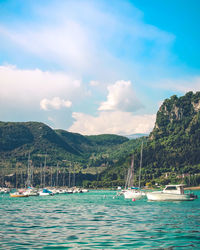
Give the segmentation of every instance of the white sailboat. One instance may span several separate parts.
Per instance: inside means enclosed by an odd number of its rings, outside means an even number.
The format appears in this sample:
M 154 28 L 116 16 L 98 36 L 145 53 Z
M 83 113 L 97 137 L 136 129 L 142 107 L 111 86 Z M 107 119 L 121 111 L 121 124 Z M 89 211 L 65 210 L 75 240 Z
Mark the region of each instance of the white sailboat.
M 27 176 L 26 186 L 26 190 L 24 192 L 25 195 L 31 196 L 35 196 L 39 195 L 38 192 L 38 190 L 34 188 L 33 187 L 33 176 L 34 170 L 33 172 L 33 167 L 30 157 L 30 153 L 29 151 L 28 160 Z
M 137 200 L 142 199 L 145 194 L 138 188 L 136 187 L 131 187 L 133 188 L 124 191 L 124 198 L 127 199 L 133 199 Z
M 132 156 L 131 166 L 128 172 L 125 188 L 125 190 L 123 192 L 125 199 L 133 199 L 137 200 L 142 199 L 145 195 L 145 193 L 141 191 L 140 186 L 141 175 L 142 157 L 143 146 L 143 142 L 142 141 L 141 152 L 140 162 L 139 177 L 139 187 L 135 187 L 133 186 L 134 180 L 134 156 Z

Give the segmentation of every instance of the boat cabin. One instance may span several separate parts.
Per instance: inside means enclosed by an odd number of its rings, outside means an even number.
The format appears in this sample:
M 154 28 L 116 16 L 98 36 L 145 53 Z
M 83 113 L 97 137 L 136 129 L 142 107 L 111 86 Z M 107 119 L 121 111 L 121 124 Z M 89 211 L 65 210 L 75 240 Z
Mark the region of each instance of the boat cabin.
M 184 194 L 184 184 L 180 184 L 178 185 L 166 185 L 165 189 L 164 187 L 163 193 L 169 193 L 180 194 Z

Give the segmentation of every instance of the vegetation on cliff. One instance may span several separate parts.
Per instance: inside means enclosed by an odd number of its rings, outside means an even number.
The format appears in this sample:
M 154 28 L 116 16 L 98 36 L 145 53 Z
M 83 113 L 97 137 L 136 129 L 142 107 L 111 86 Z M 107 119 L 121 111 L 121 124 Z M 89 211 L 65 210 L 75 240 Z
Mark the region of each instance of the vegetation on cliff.
M 175 96 L 165 100 L 158 111 L 155 126 L 144 146 L 143 152 L 142 183 L 144 185 L 148 183 L 149 185 L 157 183 L 160 184 L 166 184 L 172 182 L 180 182 L 185 181 L 185 183 L 193 185 L 200 185 L 200 106 L 200 92 L 194 93 L 189 91 L 186 95 L 179 98 Z M 121 160 L 118 163 L 110 169 L 106 170 L 102 178 L 109 176 L 111 176 L 117 181 L 123 174 L 127 159 Z M 135 158 L 135 167 L 137 171 L 139 167 L 140 153 L 140 147 L 134 150 Z M 112 174 L 114 173 L 119 173 L 118 176 Z

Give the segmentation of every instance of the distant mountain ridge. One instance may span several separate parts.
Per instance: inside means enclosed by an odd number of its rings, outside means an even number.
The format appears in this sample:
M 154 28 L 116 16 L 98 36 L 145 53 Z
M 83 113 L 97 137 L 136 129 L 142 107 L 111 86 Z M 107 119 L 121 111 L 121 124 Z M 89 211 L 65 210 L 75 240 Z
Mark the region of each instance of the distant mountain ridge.
M 69 165 L 76 161 L 80 166 L 82 168 L 92 164 L 96 167 L 97 164 L 101 165 L 103 160 L 101 155 L 112 148 L 116 150 L 119 145 L 129 141 L 129 139 L 125 137 L 116 135 L 110 135 L 84 136 L 77 133 L 73 133 L 63 130 L 54 130 L 42 123 L 38 122 L 0 122 L 0 169 L 5 167 L 9 168 L 13 165 L 12 162 L 16 164 L 21 162 L 24 166 L 27 162 L 27 155 L 30 153 L 35 166 L 40 166 L 41 162 L 41 155 L 48 154 L 48 164 L 56 166 L 58 164 L 63 165 L 62 160 L 68 160 Z M 89 158 L 92 157 L 92 162 Z
M 136 139 L 141 137 L 145 137 L 144 136 L 146 137 L 150 135 L 149 134 L 139 133 L 134 133 L 136 134 L 126 135 L 127 138 L 132 139 Z
M 16 150 L 21 148 L 24 149 L 31 150 L 33 146 L 38 150 L 47 150 L 47 145 L 53 145 L 67 151 L 71 153 L 78 154 L 78 152 L 74 149 L 65 141 L 53 130 L 45 124 L 37 122 L 15 122 L 17 123 L 11 122 L 0 122 L 0 151 L 3 152 L 11 150 Z

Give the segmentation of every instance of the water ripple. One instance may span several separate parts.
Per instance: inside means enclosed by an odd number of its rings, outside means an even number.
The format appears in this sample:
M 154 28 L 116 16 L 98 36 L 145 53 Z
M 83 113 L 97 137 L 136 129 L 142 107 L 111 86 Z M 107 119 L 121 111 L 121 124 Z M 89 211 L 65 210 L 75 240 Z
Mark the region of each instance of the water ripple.
M 0 197 L 0 249 L 134 249 L 200 249 L 200 219 L 199 215 L 200 209 L 200 203 L 199 199 L 192 202 L 148 202 L 144 200 L 133 202 L 120 197 L 116 199 L 111 199 L 116 192 L 110 191 L 92 191 L 86 194 L 61 195 L 50 197 L 30 197 L 27 199 L 12 199 L 7 195 Z

